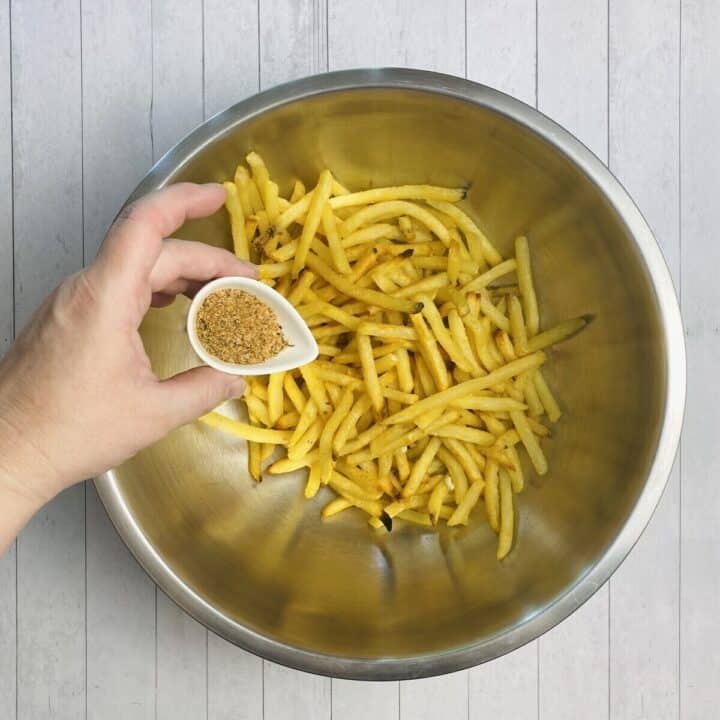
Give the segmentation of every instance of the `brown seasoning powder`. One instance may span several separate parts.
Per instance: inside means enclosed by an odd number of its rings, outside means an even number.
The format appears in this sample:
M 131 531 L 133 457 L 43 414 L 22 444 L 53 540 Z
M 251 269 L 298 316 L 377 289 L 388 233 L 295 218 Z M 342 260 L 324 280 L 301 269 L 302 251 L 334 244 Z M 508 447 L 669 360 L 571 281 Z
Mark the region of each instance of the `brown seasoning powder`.
M 289 344 L 284 335 L 275 313 L 270 307 L 251 294 L 240 289 L 228 288 L 213 292 L 203 301 L 196 318 L 196 330 L 199 341 L 210 354 L 225 362 L 236 364 L 253 364 L 263 362 L 275 356 Z

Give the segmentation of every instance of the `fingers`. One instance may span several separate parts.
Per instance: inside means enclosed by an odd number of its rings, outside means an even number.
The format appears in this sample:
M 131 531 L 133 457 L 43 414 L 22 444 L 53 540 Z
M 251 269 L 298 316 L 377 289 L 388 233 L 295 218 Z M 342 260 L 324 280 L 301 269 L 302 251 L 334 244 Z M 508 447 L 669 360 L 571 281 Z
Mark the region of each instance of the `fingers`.
M 245 381 L 237 376 L 222 373 L 205 365 L 186 371 L 160 383 L 158 400 L 161 404 L 161 412 L 166 431 L 190 422 L 229 399 L 242 396 L 245 389 Z
M 257 277 L 257 271 L 254 265 L 236 258 L 234 254 L 224 249 L 201 243 L 174 239 L 165 241 L 161 251 L 150 273 L 150 284 L 152 291 L 172 295 L 197 289 L 197 283 L 203 284 L 208 281 L 219 277 L 232 276 Z
M 129 280 L 134 286 L 145 283 L 163 249 L 163 239 L 169 236 L 188 219 L 204 217 L 213 213 L 224 203 L 225 191 L 221 185 L 213 183 L 201 185 L 190 183 L 179 183 L 149 194 L 123 209 L 108 233 L 99 254 L 96 264 L 99 271 L 104 271 L 114 279 Z

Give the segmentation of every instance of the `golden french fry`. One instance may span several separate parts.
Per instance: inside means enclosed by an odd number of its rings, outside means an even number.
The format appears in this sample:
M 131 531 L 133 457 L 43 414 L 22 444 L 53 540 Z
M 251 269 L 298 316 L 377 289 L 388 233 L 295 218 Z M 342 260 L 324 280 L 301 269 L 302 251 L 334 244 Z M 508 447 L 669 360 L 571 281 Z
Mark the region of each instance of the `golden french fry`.
M 450 475 L 452 482 L 455 500 L 457 504 L 462 502 L 468 489 L 468 481 L 464 469 L 458 460 L 446 448 L 442 447 L 438 452 L 438 457 L 444 464 Z
M 447 479 L 445 479 L 436 485 L 431 494 L 427 504 L 428 511 L 434 524 L 437 524 L 442 506 L 445 499 L 448 495 L 449 491 Z
M 500 522 L 497 553 L 497 559 L 502 560 L 510 552 L 512 545 L 514 533 L 514 517 L 513 496 L 510 478 L 508 476 L 507 472 L 501 469 L 499 473 L 500 518 Z
M 416 491 L 427 472 L 429 466 L 440 448 L 442 442 L 440 438 L 431 438 L 422 454 L 412 467 L 410 475 L 402 491 L 402 496 L 407 497 L 412 496 Z
M 489 526 L 497 533 L 500 527 L 499 481 L 499 469 L 498 464 L 495 460 L 491 459 L 487 461 L 485 468 L 485 482 L 484 495 L 486 512 Z
M 448 520 L 447 523 L 449 527 L 461 524 L 467 524 L 470 513 L 477 503 L 484 488 L 484 484 L 483 480 L 478 480 L 471 485 L 464 497 Z
M 370 336 L 366 335 L 357 335 L 357 344 L 365 385 L 372 402 L 372 406 L 376 413 L 380 413 L 384 405 L 382 390 L 379 380 L 372 351 Z
M 518 237 L 515 242 L 515 249 L 518 281 L 528 338 L 532 338 L 539 332 L 539 318 L 537 300 L 532 277 L 528 242 L 526 237 Z
M 335 215 L 329 204 L 325 206 L 322 211 L 322 225 L 335 268 L 338 272 L 348 276 L 352 271 L 338 234 Z
M 329 170 L 323 170 L 319 178 L 317 186 L 313 191 L 306 218 L 296 252 L 292 264 L 292 276 L 297 277 L 304 266 L 310 250 L 310 246 L 319 226 L 325 205 L 330 196 L 332 184 L 332 176 Z
M 224 185 L 226 192 L 225 206 L 230 216 L 234 252 L 237 257 L 244 260 L 249 260 L 249 247 L 247 237 L 245 231 L 245 219 L 236 184 L 233 182 L 225 182 Z
M 284 396 L 283 392 L 285 372 L 270 374 L 268 385 L 268 417 L 270 426 L 274 426 L 283 413 L 283 402 Z
M 319 450 L 319 461 L 317 465 L 320 468 L 319 473 L 319 480 L 323 485 L 329 482 L 333 469 L 332 446 L 334 437 L 341 423 L 345 416 L 350 410 L 352 406 L 354 397 L 352 387 L 347 387 L 344 391 L 335 409 L 326 422 L 321 433 L 318 446 Z
M 544 378 L 540 370 L 536 368 L 533 379 L 538 396 L 544 408 L 549 420 L 554 423 L 558 421 L 562 414 L 559 406 Z
M 240 438 L 258 443 L 269 443 L 279 445 L 288 445 L 291 434 L 289 431 L 262 428 L 246 423 L 234 420 L 216 412 L 211 412 L 198 419 L 210 427 L 216 428 Z
M 345 194 L 331 199 L 330 204 L 333 209 L 344 207 L 360 205 L 367 205 L 381 202 L 397 200 L 439 200 L 453 203 L 463 199 L 466 193 L 465 189 L 460 188 L 456 189 L 427 185 L 405 185 L 401 186 L 385 187 Z
M 538 442 L 529 425 L 526 417 L 523 412 L 515 411 L 511 411 L 510 416 L 524 446 L 538 475 L 543 475 L 547 473 L 547 462 Z
M 321 511 L 321 515 L 323 518 L 327 518 L 339 513 L 348 508 L 353 507 L 352 503 L 348 500 L 342 497 L 338 497 L 329 502 Z
M 588 324 L 588 318 L 584 316 L 564 321 L 555 326 L 532 337 L 528 341 L 528 351 L 533 352 L 561 342 L 575 335 Z

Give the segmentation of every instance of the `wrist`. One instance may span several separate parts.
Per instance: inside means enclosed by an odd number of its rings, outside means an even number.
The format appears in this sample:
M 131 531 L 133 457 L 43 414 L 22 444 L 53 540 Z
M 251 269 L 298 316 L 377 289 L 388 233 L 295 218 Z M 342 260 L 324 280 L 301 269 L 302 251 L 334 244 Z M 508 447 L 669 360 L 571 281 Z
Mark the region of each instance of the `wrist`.
M 33 508 L 33 512 L 53 498 L 64 486 L 56 470 L 28 434 L 22 431 L 21 427 L 6 414 L 0 416 L 0 489 L 5 499 L 13 498 L 17 504 L 29 508 Z

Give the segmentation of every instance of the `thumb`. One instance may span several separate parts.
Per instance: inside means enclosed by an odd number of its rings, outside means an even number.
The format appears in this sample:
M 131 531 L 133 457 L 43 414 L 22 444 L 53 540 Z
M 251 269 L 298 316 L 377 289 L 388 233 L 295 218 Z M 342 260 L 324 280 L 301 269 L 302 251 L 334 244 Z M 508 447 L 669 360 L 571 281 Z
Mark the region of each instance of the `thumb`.
M 163 418 L 169 430 L 192 421 L 213 409 L 225 401 L 243 395 L 246 385 L 244 380 L 238 376 L 227 374 L 206 366 L 201 366 L 178 374 L 160 383 L 160 387 Z

